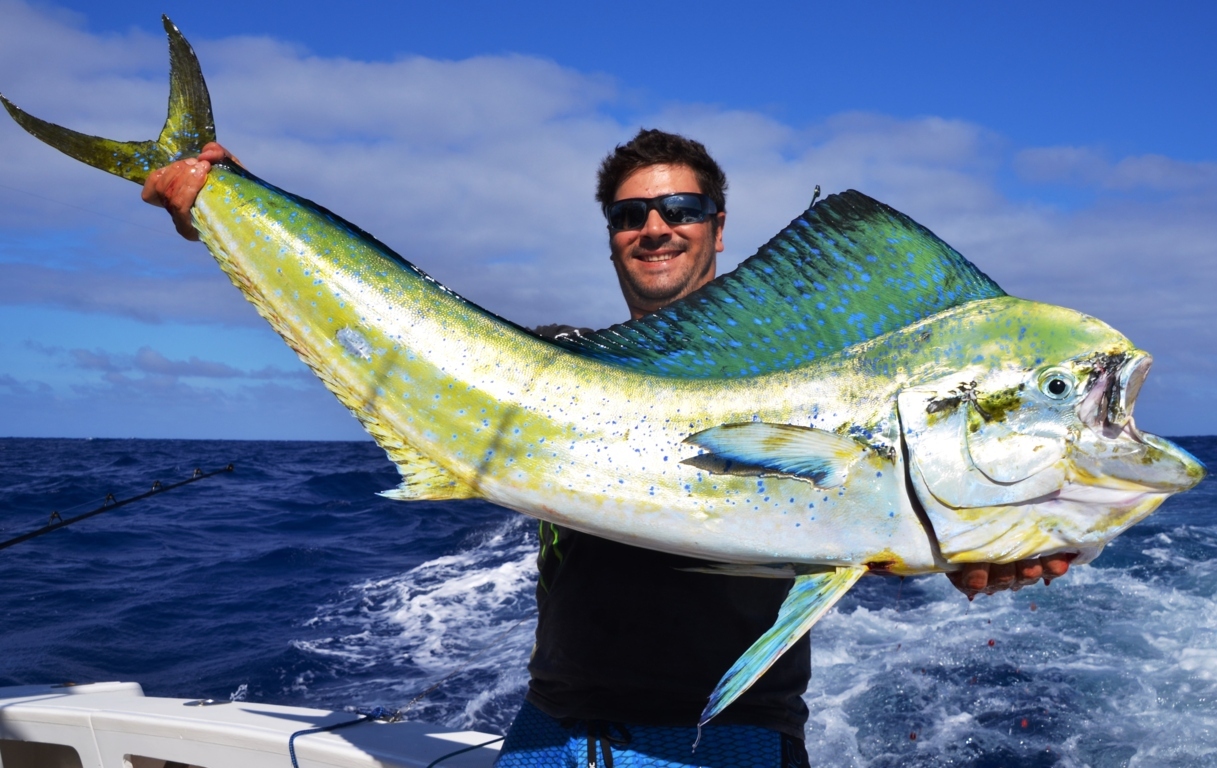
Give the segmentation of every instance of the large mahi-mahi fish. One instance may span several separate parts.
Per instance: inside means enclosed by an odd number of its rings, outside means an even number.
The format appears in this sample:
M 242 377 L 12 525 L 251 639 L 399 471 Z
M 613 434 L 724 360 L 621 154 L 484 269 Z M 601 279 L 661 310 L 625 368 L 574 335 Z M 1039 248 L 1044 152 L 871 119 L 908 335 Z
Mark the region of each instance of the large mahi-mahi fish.
M 535 517 L 622 542 L 705 559 L 711 572 L 796 578 L 776 623 L 723 677 L 702 715 L 703 723 L 725 708 L 869 569 L 906 575 L 955 570 L 966 562 L 1004 563 L 1054 553 L 1077 553 L 1077 564 L 1092 560 L 1112 538 L 1203 478 L 1205 468 L 1179 446 L 1136 429 L 1131 411 L 1152 359 L 1111 327 L 1082 313 L 1010 297 L 949 246 L 903 215 L 854 191 L 828 197 L 805 212 L 736 271 L 653 315 L 582 338 L 552 344 L 459 298 L 363 232 L 327 211 L 221 161 L 213 168 L 192 212 L 202 239 L 237 287 L 360 421 L 401 470 L 402 484 L 385 495 L 400 499 L 483 498 Z M 196 152 L 214 136 L 209 99 L 194 52 L 166 18 L 171 57 L 169 117 L 157 141 L 121 143 L 80 134 L 31 117 L 4 99 L 9 113 L 33 135 L 85 162 L 142 184 L 151 170 Z

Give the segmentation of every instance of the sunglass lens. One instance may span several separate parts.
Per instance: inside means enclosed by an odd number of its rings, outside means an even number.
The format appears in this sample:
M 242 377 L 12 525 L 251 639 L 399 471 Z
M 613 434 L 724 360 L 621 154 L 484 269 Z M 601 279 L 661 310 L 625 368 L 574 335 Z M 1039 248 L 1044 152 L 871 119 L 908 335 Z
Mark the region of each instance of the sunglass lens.
M 640 229 L 645 223 L 648 210 L 646 200 L 628 200 L 615 203 L 609 208 L 609 225 L 616 230 L 627 230 Z
M 684 194 L 676 194 L 665 197 L 659 202 L 657 207 L 664 219 L 670 224 L 676 225 L 702 222 L 706 217 L 706 211 L 699 196 Z

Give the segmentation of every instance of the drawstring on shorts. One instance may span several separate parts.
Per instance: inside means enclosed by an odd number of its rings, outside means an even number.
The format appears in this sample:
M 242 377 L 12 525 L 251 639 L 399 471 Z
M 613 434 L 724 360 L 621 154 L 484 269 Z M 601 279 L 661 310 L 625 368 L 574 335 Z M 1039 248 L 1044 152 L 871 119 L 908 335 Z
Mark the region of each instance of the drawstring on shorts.
M 603 756 L 603 768 L 614 768 L 612 752 L 612 747 L 623 748 L 631 743 L 632 737 L 628 729 L 624 724 L 600 720 L 586 721 L 587 759 L 587 768 L 601 768 L 596 758 L 596 744 L 599 743 L 600 752 Z M 575 726 L 578 721 L 569 720 L 561 722 L 563 726 L 569 728 Z

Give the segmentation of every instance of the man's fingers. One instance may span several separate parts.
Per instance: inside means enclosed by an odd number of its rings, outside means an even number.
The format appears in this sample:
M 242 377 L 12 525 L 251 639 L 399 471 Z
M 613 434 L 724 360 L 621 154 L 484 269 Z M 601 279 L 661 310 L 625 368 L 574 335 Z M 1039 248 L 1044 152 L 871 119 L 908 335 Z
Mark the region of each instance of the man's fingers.
M 1071 562 L 1077 557 L 1075 552 L 1025 560 L 1007 564 L 972 563 L 962 565 L 958 570 L 947 574 L 952 583 L 970 599 L 981 593 L 990 594 L 1007 589 L 1017 590 L 1035 583 L 1042 577 L 1046 585 L 1053 579 L 1065 575 Z
M 960 569 L 948 575 L 953 584 L 962 592 L 970 598 L 985 590 L 988 584 L 990 565 L 983 563 L 971 563 L 962 565 Z
M 141 195 L 141 199 L 145 202 L 160 207 L 164 206 L 163 198 L 160 192 L 160 187 L 161 179 L 166 171 L 165 167 L 151 171 L 144 185 Z
M 195 162 L 188 165 L 186 169 L 174 174 L 167 193 L 166 206 L 174 222 L 176 230 L 186 239 L 194 241 L 198 240 L 198 235 L 193 225 L 190 210 L 205 179 L 208 164 Z
M 201 189 L 205 185 L 207 172 L 210 168 L 210 162 L 190 158 L 182 161 L 180 166 L 174 168 L 167 192 L 167 205 L 173 213 L 183 212 L 188 213 Z
M 222 159 L 228 155 L 227 150 L 221 145 L 216 142 L 208 142 L 200 151 L 198 158 L 210 162 L 217 160 Z
M 1068 571 L 1070 563 L 1076 558 L 1076 554 L 1071 553 L 1067 554 L 1050 555 L 1040 558 L 1043 565 L 1045 583 L 1049 583 L 1053 579 L 1063 576 Z
M 994 564 L 990 566 L 987 581 L 986 591 L 991 594 L 996 591 L 1007 589 L 1015 585 L 1016 573 L 1015 564 L 1011 563 L 1005 564 Z
M 1015 563 L 1016 583 L 1017 587 L 1028 586 L 1034 584 L 1042 577 L 1044 569 L 1040 559 L 1036 559 L 1022 560 Z
M 198 157 L 180 160 L 150 172 L 140 196 L 147 203 L 166 208 L 170 214 L 177 232 L 188 240 L 197 241 L 199 237 L 192 220 L 191 211 L 198 194 L 205 185 L 207 175 L 212 163 L 227 158 L 240 165 L 239 161 L 217 142 L 209 142 L 202 149 Z
M 201 149 L 198 159 L 212 163 L 224 159 L 228 159 L 238 165 L 243 167 L 240 161 L 225 148 L 217 142 L 210 142 Z

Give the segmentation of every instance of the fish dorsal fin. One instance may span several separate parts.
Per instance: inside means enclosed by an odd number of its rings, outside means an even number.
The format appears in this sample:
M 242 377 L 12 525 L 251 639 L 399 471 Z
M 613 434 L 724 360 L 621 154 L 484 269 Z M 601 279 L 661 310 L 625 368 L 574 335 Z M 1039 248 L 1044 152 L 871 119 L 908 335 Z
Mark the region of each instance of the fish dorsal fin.
M 734 271 L 720 277 L 693 294 L 646 317 L 587 335 L 558 340 L 559 344 L 587 356 L 647 373 L 684 378 L 741 377 L 791 369 L 961 304 L 1006 294 L 991 280 L 941 239 L 903 214 L 854 190 L 829 196 L 811 207 Z
M 865 568 L 837 567 L 798 576 L 781 607 L 775 624 L 752 645 L 733 665 L 718 683 L 699 719 L 699 728 L 718 714 L 747 689 L 848 591 L 865 572 Z

